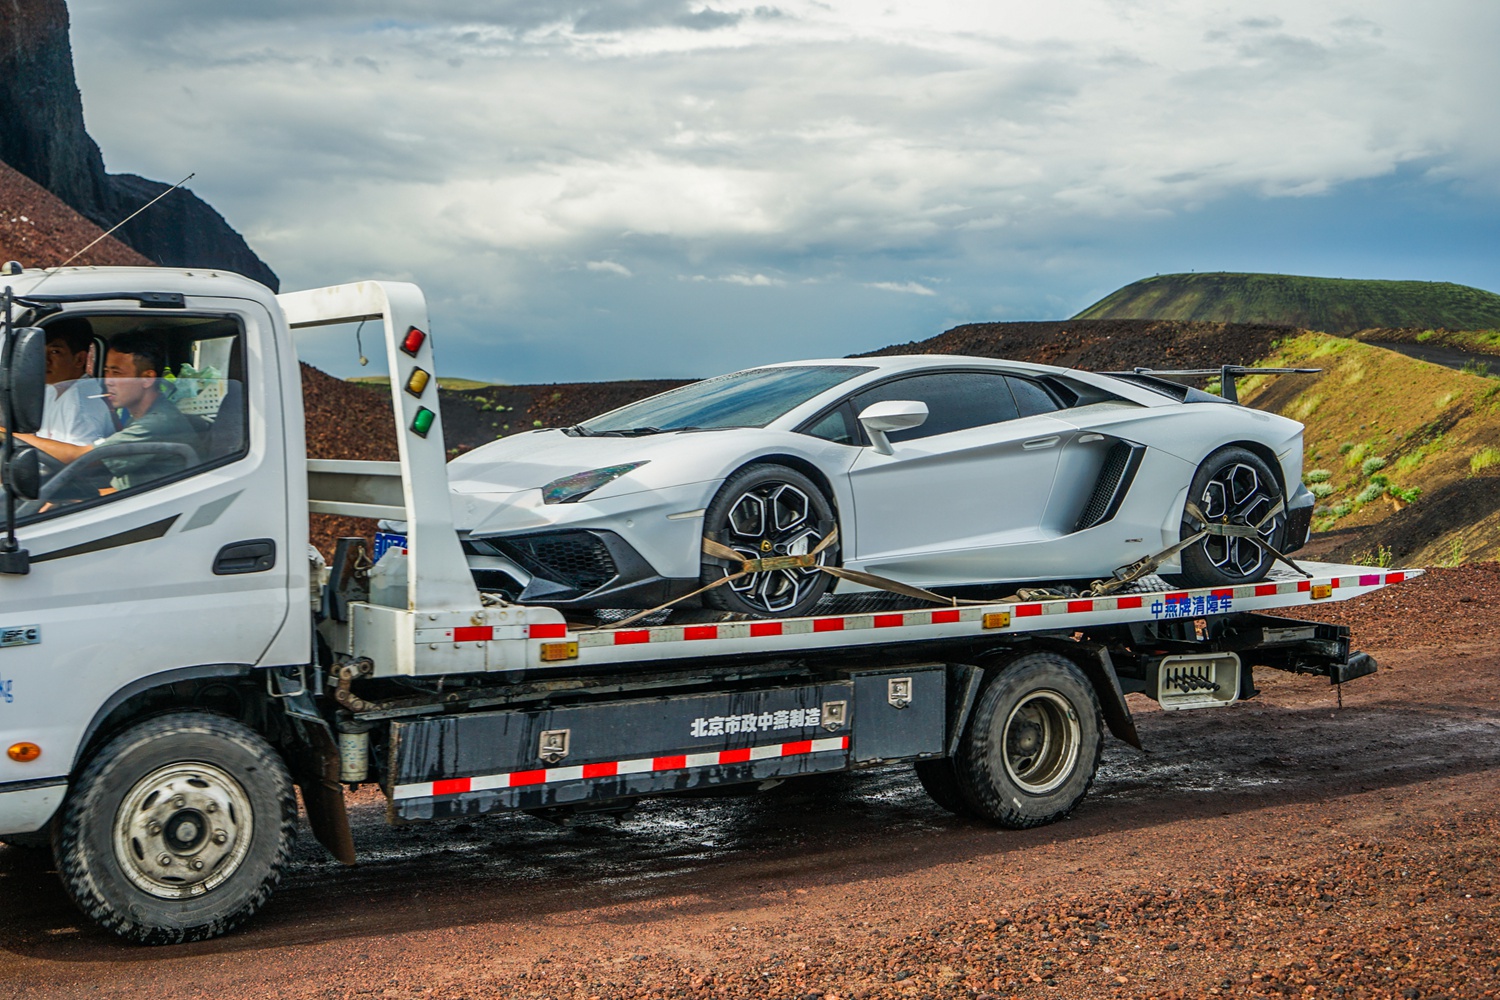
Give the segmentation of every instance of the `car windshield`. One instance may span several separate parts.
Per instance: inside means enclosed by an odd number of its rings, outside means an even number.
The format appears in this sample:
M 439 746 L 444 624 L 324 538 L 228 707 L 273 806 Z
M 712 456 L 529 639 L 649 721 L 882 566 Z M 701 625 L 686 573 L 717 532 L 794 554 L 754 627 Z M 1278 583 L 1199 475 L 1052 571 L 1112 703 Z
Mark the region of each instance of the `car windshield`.
M 658 432 L 675 430 L 738 427 L 763 427 L 813 397 L 872 368 L 852 365 L 824 365 L 760 368 L 730 374 L 687 385 L 629 405 L 580 424 L 581 430 L 589 435 Z

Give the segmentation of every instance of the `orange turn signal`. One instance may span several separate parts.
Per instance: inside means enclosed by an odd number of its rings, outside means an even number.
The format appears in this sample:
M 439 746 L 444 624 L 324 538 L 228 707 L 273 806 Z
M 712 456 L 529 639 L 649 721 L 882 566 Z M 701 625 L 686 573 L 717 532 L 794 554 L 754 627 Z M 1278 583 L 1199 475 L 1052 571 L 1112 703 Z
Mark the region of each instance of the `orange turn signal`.
M 29 763 L 38 759 L 41 755 L 41 749 L 37 744 L 29 742 L 19 742 L 9 747 L 7 752 L 10 759 L 19 763 Z

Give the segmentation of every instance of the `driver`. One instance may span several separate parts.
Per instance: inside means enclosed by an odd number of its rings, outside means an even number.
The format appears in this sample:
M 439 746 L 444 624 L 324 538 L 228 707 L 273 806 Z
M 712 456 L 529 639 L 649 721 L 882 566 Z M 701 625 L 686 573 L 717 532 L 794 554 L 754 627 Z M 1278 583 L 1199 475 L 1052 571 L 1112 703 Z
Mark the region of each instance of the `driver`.
M 90 444 L 73 444 L 36 435 L 17 435 L 17 439 L 25 441 L 60 462 L 72 463 L 96 448 L 135 442 L 183 443 L 196 450 L 200 443 L 198 434 L 190 422 L 161 392 L 160 377 L 165 369 L 165 352 L 159 340 L 147 333 L 132 331 L 117 335 L 109 341 L 104 370 L 105 400 L 111 408 L 124 410 L 122 429 Z M 139 454 L 100 458 L 101 464 L 111 473 L 111 490 L 125 490 L 182 470 L 181 458 L 168 454 Z

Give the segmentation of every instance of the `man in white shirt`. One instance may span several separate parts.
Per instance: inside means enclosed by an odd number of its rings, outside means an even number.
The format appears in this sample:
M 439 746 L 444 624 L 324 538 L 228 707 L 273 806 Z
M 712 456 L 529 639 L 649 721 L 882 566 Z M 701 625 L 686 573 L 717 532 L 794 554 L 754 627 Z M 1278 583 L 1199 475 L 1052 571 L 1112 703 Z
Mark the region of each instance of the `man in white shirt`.
M 89 446 L 115 433 L 117 427 L 98 380 L 86 377 L 89 350 L 93 342 L 92 330 L 87 320 L 65 319 L 47 326 L 45 353 L 46 361 L 45 378 L 48 388 L 42 425 L 36 436 L 70 444 Z

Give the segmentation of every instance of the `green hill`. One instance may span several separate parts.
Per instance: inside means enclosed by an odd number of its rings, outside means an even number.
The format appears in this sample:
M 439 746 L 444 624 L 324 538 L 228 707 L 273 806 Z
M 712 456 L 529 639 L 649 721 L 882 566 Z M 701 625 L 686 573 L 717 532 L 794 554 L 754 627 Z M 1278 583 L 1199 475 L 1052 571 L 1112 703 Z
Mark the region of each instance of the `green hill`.
M 1284 275 L 1222 272 L 1161 275 L 1128 284 L 1076 315 L 1074 319 L 1156 319 L 1292 325 L 1342 335 L 1373 327 L 1470 330 L 1500 328 L 1500 294 L 1447 282 L 1394 281 L 1325 278 Z

